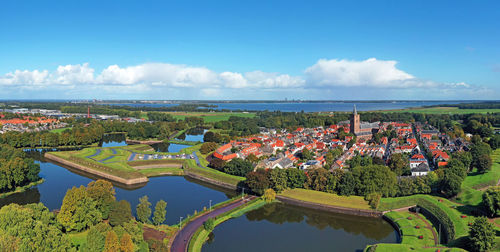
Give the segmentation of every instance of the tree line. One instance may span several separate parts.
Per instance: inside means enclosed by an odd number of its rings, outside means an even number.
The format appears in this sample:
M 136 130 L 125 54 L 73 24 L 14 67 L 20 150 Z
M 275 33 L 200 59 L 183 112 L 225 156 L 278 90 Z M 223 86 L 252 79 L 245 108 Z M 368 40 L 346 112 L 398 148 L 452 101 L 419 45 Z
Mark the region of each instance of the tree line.
M 34 162 L 34 160 L 26 157 L 26 155 L 23 151 L 4 144 L 0 144 L 0 192 L 12 191 L 17 187 L 23 186 L 32 182 L 38 181 L 40 179 L 39 176 L 40 166 Z

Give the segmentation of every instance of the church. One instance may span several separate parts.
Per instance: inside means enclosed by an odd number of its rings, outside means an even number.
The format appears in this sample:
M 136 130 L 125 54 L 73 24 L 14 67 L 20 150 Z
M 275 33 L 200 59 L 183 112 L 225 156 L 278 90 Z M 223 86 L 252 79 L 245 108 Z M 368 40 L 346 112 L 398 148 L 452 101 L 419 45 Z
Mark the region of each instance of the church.
M 379 128 L 379 122 L 370 123 L 368 122 L 361 122 L 360 120 L 360 116 L 357 112 L 356 105 L 354 105 L 353 112 L 350 119 L 350 132 L 354 134 L 357 138 L 359 140 L 368 140 L 372 138 L 373 133 L 375 133 Z

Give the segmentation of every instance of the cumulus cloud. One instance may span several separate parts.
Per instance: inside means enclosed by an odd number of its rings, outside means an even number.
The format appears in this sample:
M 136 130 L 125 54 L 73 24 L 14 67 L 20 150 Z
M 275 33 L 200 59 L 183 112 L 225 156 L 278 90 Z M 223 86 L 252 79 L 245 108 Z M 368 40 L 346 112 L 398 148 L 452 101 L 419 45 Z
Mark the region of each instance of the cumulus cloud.
M 362 61 L 339 60 L 335 59 L 329 60 L 321 59 L 315 64 L 305 70 L 306 75 L 309 83 L 322 86 L 358 86 L 389 87 L 399 87 L 407 81 L 416 81 L 416 78 L 410 74 L 396 68 L 397 62 L 390 60 L 386 61 L 373 58 L 369 58 L 369 59 Z M 408 87 L 408 84 L 403 85 Z
M 455 90 L 466 90 L 476 88 L 464 82 L 452 83 L 438 83 L 426 80 L 422 80 L 396 67 L 398 61 L 370 58 L 365 60 L 359 61 L 341 59 L 321 59 L 311 66 L 305 69 L 303 76 L 294 76 L 286 74 L 260 71 L 254 71 L 242 73 L 226 71 L 222 72 L 216 72 L 205 67 L 190 66 L 178 64 L 160 63 L 148 63 L 131 66 L 110 65 L 99 72 L 95 71 L 88 63 L 62 66 L 51 72 L 47 70 L 18 70 L 0 76 L 0 87 L 6 87 L 26 89 L 43 89 L 50 90 L 51 85 L 64 85 L 66 89 L 73 89 L 74 93 L 83 89 L 89 92 L 118 93 L 128 94 L 138 92 L 155 94 L 159 93 L 176 95 L 187 92 L 194 92 L 198 95 L 215 97 L 222 96 L 224 90 L 226 96 L 237 90 L 244 90 L 248 94 L 255 90 L 254 94 L 263 95 L 264 92 L 280 94 L 280 92 L 294 92 L 298 90 L 302 93 L 312 90 L 328 93 L 332 87 L 340 86 L 349 88 L 364 87 L 383 90 L 408 88 L 426 90 L 434 88 L 445 89 L 451 92 Z

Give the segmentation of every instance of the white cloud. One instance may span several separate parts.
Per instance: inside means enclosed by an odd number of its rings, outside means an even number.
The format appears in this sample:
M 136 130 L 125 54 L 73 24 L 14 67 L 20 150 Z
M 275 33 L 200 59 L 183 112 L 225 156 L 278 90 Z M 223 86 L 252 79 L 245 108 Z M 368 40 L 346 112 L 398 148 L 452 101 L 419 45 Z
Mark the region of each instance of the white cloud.
M 331 60 L 321 59 L 311 67 L 307 68 L 305 72 L 309 83 L 321 86 L 356 86 L 389 87 L 394 87 L 409 86 L 404 82 L 409 81 L 413 81 L 417 80 L 414 76 L 396 68 L 397 62 L 391 60 L 387 61 L 370 58 L 363 61 L 354 61 L 333 59 Z
M 244 90 L 246 95 L 253 92 L 254 96 L 270 97 L 274 95 L 280 99 L 283 92 L 300 95 L 310 91 L 325 94 L 333 90 L 340 91 L 332 87 L 363 87 L 381 90 L 401 90 L 410 88 L 414 91 L 423 93 L 432 90 L 447 90 L 447 92 L 475 90 L 479 88 L 463 82 L 453 83 L 440 83 L 418 79 L 412 75 L 396 67 L 397 61 L 370 59 L 361 61 L 330 59 L 321 59 L 304 71 L 304 76 L 293 76 L 286 74 L 258 71 L 242 73 L 226 71 L 218 73 L 205 67 L 201 67 L 164 63 L 148 63 L 132 66 L 121 67 L 117 65 L 111 65 L 98 72 L 87 63 L 81 64 L 60 66 L 52 72 L 45 70 L 18 70 L 0 76 L 0 87 L 15 89 L 53 91 L 54 86 L 61 85 L 76 94 L 80 91 L 113 95 L 115 97 L 120 94 L 141 94 L 162 95 L 173 99 L 180 94 L 193 93 L 193 100 L 207 96 L 213 97 L 230 98 L 240 90 Z

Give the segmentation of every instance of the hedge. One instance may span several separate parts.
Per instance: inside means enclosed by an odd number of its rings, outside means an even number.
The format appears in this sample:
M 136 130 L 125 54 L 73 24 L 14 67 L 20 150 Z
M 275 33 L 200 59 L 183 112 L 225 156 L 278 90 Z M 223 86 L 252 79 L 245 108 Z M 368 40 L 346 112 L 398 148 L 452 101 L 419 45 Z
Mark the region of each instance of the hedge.
M 436 228 L 438 228 L 440 223 L 442 226 L 445 236 L 444 235 L 445 240 L 444 242 L 445 244 L 455 239 L 455 227 L 453 222 L 447 214 L 440 208 L 432 202 L 426 199 L 422 198 L 417 198 L 417 207 L 420 207 L 422 211 L 421 212 L 425 217 L 431 221 Z

